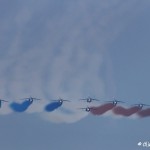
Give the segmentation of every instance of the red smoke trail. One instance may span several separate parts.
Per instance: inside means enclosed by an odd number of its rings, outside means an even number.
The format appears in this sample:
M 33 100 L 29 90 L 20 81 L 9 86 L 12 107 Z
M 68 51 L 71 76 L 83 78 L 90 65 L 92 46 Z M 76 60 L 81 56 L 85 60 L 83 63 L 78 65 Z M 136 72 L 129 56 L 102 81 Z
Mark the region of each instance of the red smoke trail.
M 115 107 L 116 106 L 112 103 L 108 103 L 108 104 L 101 105 L 96 107 L 97 106 L 90 107 L 90 112 L 94 115 L 101 115 Z
M 150 116 L 150 108 L 145 109 L 138 112 L 138 115 L 141 117 L 146 117 Z
M 141 108 L 137 106 L 136 106 L 129 108 L 125 108 L 121 106 L 118 106 L 113 109 L 113 113 L 117 115 L 128 116 L 130 116 L 136 113 L 141 110 Z

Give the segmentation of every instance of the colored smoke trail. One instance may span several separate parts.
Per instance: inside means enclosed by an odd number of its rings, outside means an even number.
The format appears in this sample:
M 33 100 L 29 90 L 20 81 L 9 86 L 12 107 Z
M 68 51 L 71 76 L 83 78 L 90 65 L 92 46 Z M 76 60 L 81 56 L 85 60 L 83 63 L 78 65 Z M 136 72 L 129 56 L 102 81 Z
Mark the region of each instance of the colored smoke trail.
M 18 103 L 14 102 L 10 104 L 10 108 L 11 107 L 13 111 L 18 112 L 23 112 L 27 110 L 28 108 L 32 103 L 33 102 L 28 101 L 24 101 L 24 102 L 20 104 L 21 103 Z
M 104 104 L 96 107 L 97 106 L 91 107 L 90 108 L 90 112 L 94 115 L 101 115 L 114 108 L 116 106 L 112 103 L 106 103 L 108 104 Z
M 81 108 L 86 108 L 84 103 L 80 101 L 72 102 L 65 102 L 61 103 L 58 101 L 50 103 L 48 101 L 44 101 L 44 103 L 39 104 L 39 103 L 31 101 L 25 101 L 22 103 L 12 102 L 11 104 L 7 105 L 5 105 L 9 103 L 5 103 L 3 104 L 1 109 L 0 110 L 0 114 L 8 114 L 14 112 L 23 113 L 21 112 L 30 113 L 35 113 L 39 112 L 42 113 L 37 115 L 39 115 L 43 118 L 49 121 L 49 120 L 56 123 L 73 123 L 80 120 L 85 117 L 88 116 L 89 113 L 85 111 L 82 111 L 78 108 L 83 107 Z M 90 113 L 94 115 L 105 115 L 103 114 L 111 110 L 112 110 L 113 114 L 117 116 L 118 116 L 128 117 L 134 114 L 136 114 L 142 118 L 145 117 L 149 117 L 150 115 L 150 108 L 142 110 L 143 109 L 137 106 L 136 106 L 128 108 L 121 106 L 117 106 L 112 103 L 108 103 L 98 106 L 90 106 Z M 40 106 L 38 112 L 36 106 Z M 33 108 L 36 107 L 35 109 Z
M 149 117 L 150 115 L 150 108 L 149 108 L 142 110 L 138 112 L 138 115 L 141 117 Z
M 132 115 L 140 111 L 142 109 L 140 107 L 136 106 L 129 108 L 125 108 L 121 106 L 117 106 L 112 110 L 115 115 L 119 115 L 126 116 L 127 117 Z
M 71 102 L 63 102 L 63 105 L 57 109 L 53 110 L 55 111 L 48 112 L 46 111 L 41 114 L 44 119 L 49 121 L 49 120 L 56 123 L 73 123 L 78 121 L 88 116 L 88 113 L 85 111 L 81 111 L 77 108 L 84 107 L 85 107 L 85 103 L 83 103 L 79 101 L 73 101 Z
M 45 111 L 49 112 L 53 111 L 62 105 L 62 103 L 58 102 L 53 102 L 51 103 L 46 105 L 45 107 Z

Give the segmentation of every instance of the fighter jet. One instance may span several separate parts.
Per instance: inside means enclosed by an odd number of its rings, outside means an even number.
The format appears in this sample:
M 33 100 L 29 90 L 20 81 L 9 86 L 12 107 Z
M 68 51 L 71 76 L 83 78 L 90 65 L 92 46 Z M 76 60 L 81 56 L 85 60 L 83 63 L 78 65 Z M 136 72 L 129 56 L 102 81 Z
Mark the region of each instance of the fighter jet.
M 65 99 L 60 98 L 56 100 L 50 100 L 52 101 L 59 102 L 61 104 L 65 101 L 70 102 L 70 100 L 67 100 Z
M 114 99 L 115 100 L 110 101 L 106 101 L 109 102 L 114 103 L 112 104 L 116 106 L 118 103 L 118 102 L 121 103 L 125 103 L 125 102 Z
M 84 110 L 88 112 L 90 112 L 91 108 L 90 107 L 87 107 L 83 108 L 78 108 Z
M 137 104 L 134 104 L 134 106 L 137 106 L 142 109 L 144 105 L 145 106 L 150 106 L 150 105 L 146 104 L 141 103 Z
M 42 99 L 34 98 L 30 96 L 29 98 L 24 98 L 20 100 L 25 100 L 30 102 L 31 103 L 35 100 L 40 100 Z
M 88 97 L 87 98 L 79 99 L 85 101 L 89 103 L 91 103 L 93 101 L 101 101 L 99 100 L 94 98 Z

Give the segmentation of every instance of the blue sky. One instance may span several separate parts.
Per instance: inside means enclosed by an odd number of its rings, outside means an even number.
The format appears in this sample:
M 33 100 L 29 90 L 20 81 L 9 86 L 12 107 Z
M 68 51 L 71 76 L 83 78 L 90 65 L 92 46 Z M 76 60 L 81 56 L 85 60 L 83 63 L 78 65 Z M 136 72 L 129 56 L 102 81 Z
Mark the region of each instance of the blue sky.
M 126 102 L 128 106 L 140 102 L 150 104 L 149 97 L 149 65 L 150 61 L 149 56 L 149 38 L 150 32 L 149 9 L 150 1 L 130 0 L 125 1 L 117 0 L 113 1 L 107 0 L 97 0 L 93 1 L 89 0 L 79 0 L 75 1 L 63 0 L 36 0 L 18 1 L 2 0 L 0 3 L 0 40 L 0 92 L 1 98 L 7 100 L 11 103 L 25 97 L 31 96 L 44 99 L 42 101 L 33 103 L 26 113 L 15 113 L 11 111 L 6 103 L 0 111 L 1 132 L 0 137 L 0 145 L 3 150 L 9 150 L 13 149 L 18 150 L 40 150 L 42 149 L 47 150 L 51 149 L 55 150 L 78 149 L 103 149 L 108 150 L 112 149 L 133 150 L 143 149 L 137 146 L 138 142 L 149 141 L 149 118 L 140 119 L 130 118 L 116 118 L 112 116 L 93 116 L 77 109 L 81 105 L 86 107 L 88 104 L 79 102 L 78 99 L 90 96 L 105 100 L 111 99 L 115 97 Z M 60 97 L 72 100 L 72 103 L 64 103 L 63 108 L 51 113 L 44 113 L 42 108 L 52 100 Z M 72 112 L 69 116 L 67 112 Z

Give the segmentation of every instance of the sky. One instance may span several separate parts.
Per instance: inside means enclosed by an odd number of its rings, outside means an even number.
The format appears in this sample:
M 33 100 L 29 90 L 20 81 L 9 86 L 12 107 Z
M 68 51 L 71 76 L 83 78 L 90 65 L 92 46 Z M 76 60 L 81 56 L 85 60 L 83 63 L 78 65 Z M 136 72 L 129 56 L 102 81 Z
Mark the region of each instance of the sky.
M 137 150 L 150 149 L 147 147 L 137 146 L 137 142 L 150 142 L 149 121 L 149 117 L 140 119 L 135 117 L 115 117 L 110 113 L 99 116 L 95 116 L 79 109 L 81 107 L 87 107 L 89 104 L 79 101 L 80 98 L 85 98 L 89 96 L 105 101 L 115 98 L 125 102 L 126 107 L 132 106 L 133 104 L 142 103 L 150 104 L 149 97 L 149 77 L 150 73 L 149 69 L 150 59 L 149 45 L 150 25 L 149 17 L 150 11 L 150 2 L 146 0 L 128 0 L 124 1 L 120 0 L 75 0 L 28 0 L 24 1 L 14 0 L 1 0 L 0 5 L 0 98 L 10 101 L 7 103 L 3 103 L 0 113 L 0 125 L 1 129 L 0 140 L 0 145 L 3 150 L 40 150 L 42 149 L 47 150 L 51 149 L 56 150 L 77 149 L 82 150 L 99 149 L 112 150 L 116 149 L 129 150 Z M 43 99 L 40 101 L 34 101 L 26 111 L 18 113 L 13 111 L 10 107 L 13 102 L 22 103 L 20 99 L 31 96 Z M 72 101 L 70 102 L 64 102 L 62 106 L 53 112 L 47 112 L 43 111 L 45 106 L 49 104 L 52 100 L 56 100 L 60 97 Z M 89 105 L 98 105 L 96 102 Z

